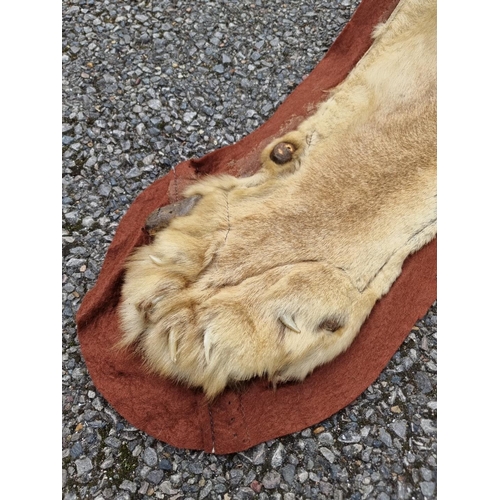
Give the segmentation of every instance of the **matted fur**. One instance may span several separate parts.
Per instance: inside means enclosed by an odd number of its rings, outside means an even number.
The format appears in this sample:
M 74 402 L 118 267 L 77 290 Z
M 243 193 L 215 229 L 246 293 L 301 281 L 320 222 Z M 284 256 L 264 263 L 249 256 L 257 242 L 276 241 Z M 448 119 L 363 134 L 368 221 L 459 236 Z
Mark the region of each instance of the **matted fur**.
M 137 249 L 128 261 L 119 312 L 124 335 L 120 346 L 137 346 L 149 367 L 157 373 L 203 389 L 209 399 L 220 393 L 228 384 L 264 375 L 274 383 L 305 378 L 314 368 L 329 361 L 348 348 L 377 300 L 385 294 L 398 276 L 405 258 L 431 240 L 436 232 L 436 0 L 401 0 L 388 21 L 376 27 L 372 46 L 349 75 L 298 129 L 272 142 L 262 153 L 262 169 L 252 177 L 210 176 L 186 189 L 184 197 L 199 197 L 187 215 L 177 217 L 156 234 L 153 244 Z M 293 159 L 281 165 L 271 161 L 271 152 L 280 141 L 293 145 Z

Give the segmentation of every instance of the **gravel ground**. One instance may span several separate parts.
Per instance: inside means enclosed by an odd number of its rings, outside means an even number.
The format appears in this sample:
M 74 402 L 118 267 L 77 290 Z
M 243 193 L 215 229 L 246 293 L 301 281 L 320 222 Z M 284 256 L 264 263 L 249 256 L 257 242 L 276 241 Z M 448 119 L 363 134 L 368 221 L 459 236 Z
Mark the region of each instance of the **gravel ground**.
M 93 386 L 80 352 L 74 318 L 85 293 L 94 286 L 108 246 L 121 218 L 137 194 L 184 159 L 203 156 L 207 152 L 239 140 L 267 120 L 295 86 L 313 69 L 354 11 L 359 1 L 289 1 L 281 3 L 220 0 L 208 2 L 167 1 L 145 2 L 94 0 L 63 0 L 63 286 L 63 499 L 249 499 L 436 499 L 436 328 L 437 310 L 435 304 L 415 327 L 382 374 L 356 401 L 332 417 L 304 431 L 258 445 L 240 454 L 221 456 L 176 449 L 132 427 L 114 411 Z

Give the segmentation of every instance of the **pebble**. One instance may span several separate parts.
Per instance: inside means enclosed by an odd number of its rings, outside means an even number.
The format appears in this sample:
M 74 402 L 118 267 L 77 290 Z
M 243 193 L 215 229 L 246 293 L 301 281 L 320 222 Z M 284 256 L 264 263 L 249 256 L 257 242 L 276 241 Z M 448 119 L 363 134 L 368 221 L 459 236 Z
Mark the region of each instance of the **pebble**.
M 77 475 L 79 476 L 83 474 L 92 470 L 93 469 L 93 465 L 90 459 L 91 458 L 86 457 L 85 458 L 76 460 L 75 463 L 77 470 Z
M 162 109 L 162 105 L 160 100 L 158 99 L 150 99 L 147 103 L 148 107 L 156 111 L 160 111 Z
M 83 448 L 80 442 L 77 442 L 71 447 L 70 454 L 72 458 L 76 458 L 80 456 L 83 452 Z
M 143 456 L 144 461 L 147 465 L 151 467 L 156 466 L 156 465 L 158 461 L 158 457 L 156 451 L 152 448 L 151 447 L 147 447 L 144 451 Z
M 322 432 L 322 433 L 318 435 L 318 442 L 324 445 L 333 445 L 334 441 L 334 439 L 331 433 L 329 432 Z M 341 440 L 340 437 L 339 440 Z
M 429 419 L 422 419 L 420 423 L 422 429 L 425 433 L 430 434 L 435 433 L 437 430 L 433 423 L 434 422 Z
M 333 452 L 329 449 L 325 447 L 320 447 L 319 450 L 322 455 L 331 463 L 333 463 L 335 460 L 335 456 Z
M 435 489 L 436 484 L 433 482 L 424 481 L 420 483 L 420 489 L 422 493 L 425 497 L 431 497 L 434 495 Z
M 129 480 L 125 480 L 119 485 L 120 489 L 126 490 L 132 492 L 130 493 L 135 493 L 137 489 L 137 485 L 133 482 Z
M 424 394 L 426 394 L 432 391 L 433 387 L 429 377 L 425 372 L 420 371 L 415 374 L 415 381 L 419 390 Z
M 255 447 L 253 458 L 252 460 L 254 465 L 260 465 L 264 463 L 266 451 L 266 447 L 264 443 L 261 443 Z
M 279 443 L 278 446 L 272 456 L 271 460 L 271 464 L 273 468 L 278 468 L 282 465 L 284 457 L 284 448 L 283 444 Z
M 278 487 L 280 483 L 281 479 L 281 478 L 280 474 L 276 471 L 270 471 L 263 477 L 262 482 L 263 486 L 268 489 L 274 489 Z
M 379 432 L 379 439 L 388 447 L 392 447 L 392 439 L 390 435 L 386 430 L 382 428 Z
M 389 425 L 391 428 L 395 433 L 399 437 L 404 439 L 406 436 L 407 429 L 407 425 L 406 421 L 402 420 L 400 421 L 398 420 Z
M 164 472 L 160 470 L 154 470 L 152 471 L 151 471 L 147 474 L 146 479 L 150 482 L 154 484 L 158 484 L 162 481 L 164 476 Z

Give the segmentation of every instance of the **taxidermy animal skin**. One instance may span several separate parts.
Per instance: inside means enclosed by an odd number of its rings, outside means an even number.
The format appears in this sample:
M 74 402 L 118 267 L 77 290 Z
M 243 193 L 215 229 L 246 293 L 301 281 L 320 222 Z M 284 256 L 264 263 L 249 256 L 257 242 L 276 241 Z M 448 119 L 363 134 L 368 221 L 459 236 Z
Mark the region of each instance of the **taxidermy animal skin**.
M 388 21 L 375 27 L 372 46 L 347 77 L 296 130 L 277 139 L 261 152 L 262 168 L 252 177 L 208 176 L 186 189 L 184 199 L 151 215 L 147 225 L 155 235 L 153 243 L 136 249 L 128 261 L 120 308 L 123 337 L 120 346 L 135 346 L 153 372 L 202 389 L 210 400 L 219 394 L 226 386 L 258 376 L 267 377 L 273 384 L 305 378 L 314 368 L 335 358 L 349 347 L 377 300 L 386 293 L 400 273 L 404 259 L 436 236 L 436 0 L 401 0 Z

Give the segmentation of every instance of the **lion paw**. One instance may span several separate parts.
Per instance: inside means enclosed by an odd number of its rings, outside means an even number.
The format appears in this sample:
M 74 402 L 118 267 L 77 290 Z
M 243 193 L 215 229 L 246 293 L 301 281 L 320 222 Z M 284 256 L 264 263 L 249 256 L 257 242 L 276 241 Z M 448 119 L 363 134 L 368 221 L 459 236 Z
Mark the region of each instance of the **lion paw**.
M 153 244 L 138 249 L 129 261 L 120 310 L 124 332 L 123 345 L 136 344 L 152 369 L 162 375 L 175 378 L 193 386 L 202 387 L 208 397 L 213 398 L 229 384 L 265 375 L 273 384 L 290 380 L 301 380 L 317 366 L 330 360 L 348 347 L 360 325 L 355 322 L 356 308 L 366 299 L 353 285 L 344 271 L 331 266 L 318 254 L 300 251 L 295 244 L 289 245 L 277 242 L 268 224 L 256 217 L 257 209 L 238 191 L 249 187 L 227 189 L 227 179 L 221 178 L 221 188 L 212 178 L 209 191 L 206 185 L 196 188 L 204 195 L 196 194 L 164 209 L 165 217 L 154 213 L 148 220 L 153 230 L 155 217 L 162 229 L 157 231 Z M 264 251 L 256 251 L 255 238 L 259 240 Z M 266 203 L 264 195 L 258 203 Z

